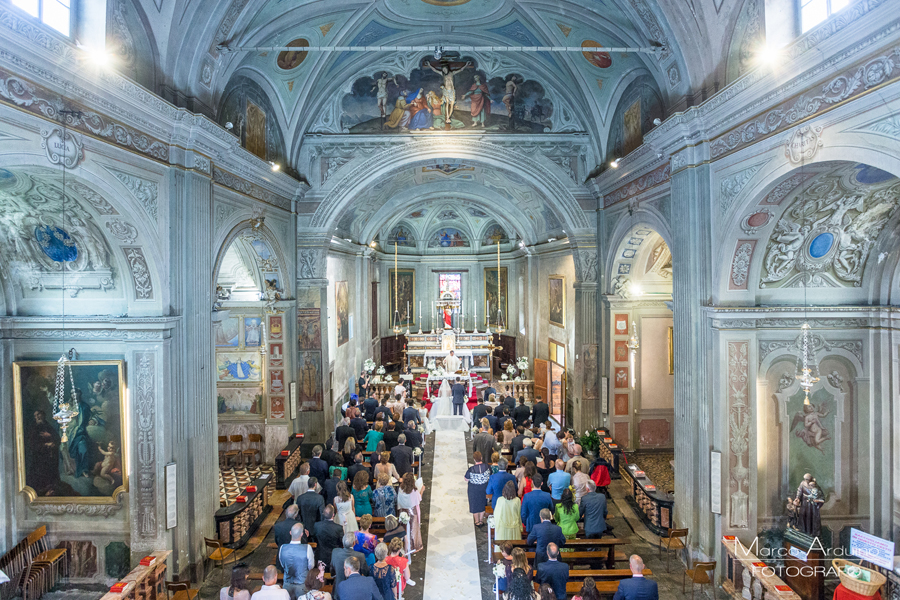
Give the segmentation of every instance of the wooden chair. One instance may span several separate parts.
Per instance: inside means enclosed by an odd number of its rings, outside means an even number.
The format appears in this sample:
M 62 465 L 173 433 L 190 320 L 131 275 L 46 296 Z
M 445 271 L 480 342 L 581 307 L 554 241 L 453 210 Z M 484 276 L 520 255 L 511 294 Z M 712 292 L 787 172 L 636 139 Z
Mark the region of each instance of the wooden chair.
M 199 590 L 190 588 L 188 581 L 166 581 L 166 592 L 167 600 L 192 600 L 199 594 Z
M 31 561 L 27 566 L 20 581 L 23 600 L 37 600 L 46 592 L 50 590 L 50 575 L 51 569 L 45 565 L 41 565 Z
M 259 434 L 248 434 L 248 449 L 242 450 L 242 460 L 246 465 L 248 462 L 248 458 L 253 460 L 254 467 L 262 461 L 257 459 L 257 457 L 261 457 L 261 448 L 262 436 Z
M 698 583 L 701 587 L 701 593 L 704 584 L 709 584 L 712 590 L 713 599 L 715 600 L 716 596 L 716 591 L 714 581 L 714 575 L 717 564 L 715 560 L 710 562 L 697 562 L 692 569 L 687 569 L 683 575 L 683 593 L 686 593 L 685 588 L 685 580 L 690 577 L 691 585 L 691 596 L 692 600 L 694 596 L 695 586 Z
M 224 460 L 227 465 L 227 461 L 225 461 L 225 453 L 228 449 L 227 445 L 228 441 L 227 436 L 220 435 L 218 438 L 218 446 L 219 462 L 221 466 Z
M 57 584 L 60 578 L 60 567 L 63 566 L 65 574 L 68 577 L 68 557 L 66 548 L 61 548 L 51 549 L 48 540 L 46 533 L 46 526 L 41 526 L 29 535 L 27 539 L 28 549 L 31 560 L 39 566 L 45 566 L 50 569 L 48 590 Z
M 243 442 L 243 435 L 232 435 L 228 437 L 231 448 L 230 448 L 224 452 L 225 462 L 226 467 L 229 466 L 230 459 L 235 459 L 235 466 L 237 466 L 237 459 L 242 458 L 241 451 L 241 446 Z
M 222 576 L 224 582 L 225 574 L 225 562 L 230 555 L 234 564 L 235 557 L 233 549 L 225 548 L 219 539 L 204 538 L 205 544 L 207 551 L 207 558 L 211 560 L 215 563 L 218 562 L 222 569 Z
M 669 572 L 669 558 L 672 550 L 679 551 L 685 548 L 689 529 L 685 528 L 683 529 L 669 529 L 667 537 L 660 537 L 659 542 L 659 552 L 662 553 L 664 548 L 666 551 L 666 571 Z

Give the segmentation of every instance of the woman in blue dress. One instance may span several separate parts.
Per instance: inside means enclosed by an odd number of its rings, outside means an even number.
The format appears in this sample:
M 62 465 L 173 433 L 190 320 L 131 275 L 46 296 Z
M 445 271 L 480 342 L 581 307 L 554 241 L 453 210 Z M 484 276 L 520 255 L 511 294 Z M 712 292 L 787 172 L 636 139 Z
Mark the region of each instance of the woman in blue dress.
M 371 568 L 372 575 L 380 592 L 384 600 L 395 600 L 396 579 L 394 567 L 388 564 L 385 560 L 388 554 L 388 546 L 383 543 L 379 543 L 375 548 L 374 554 L 376 561 Z
M 396 493 L 394 489 L 390 484 L 390 476 L 382 472 L 377 479 L 377 486 L 373 494 L 373 515 L 377 517 L 385 517 L 396 514 Z
M 410 122 L 408 127 L 410 130 L 423 129 L 428 129 L 432 127 L 433 123 L 430 110 L 426 99 L 423 94 L 423 90 L 419 88 L 416 94 L 409 97 L 407 108 L 411 116 Z
M 476 450 L 473 454 L 474 465 L 467 470 L 465 478 L 468 483 L 468 487 L 467 491 L 470 513 L 472 513 L 475 525 L 478 527 L 484 526 L 484 518 L 487 501 L 486 495 L 486 491 L 491 472 L 490 466 L 482 463 L 482 453 Z

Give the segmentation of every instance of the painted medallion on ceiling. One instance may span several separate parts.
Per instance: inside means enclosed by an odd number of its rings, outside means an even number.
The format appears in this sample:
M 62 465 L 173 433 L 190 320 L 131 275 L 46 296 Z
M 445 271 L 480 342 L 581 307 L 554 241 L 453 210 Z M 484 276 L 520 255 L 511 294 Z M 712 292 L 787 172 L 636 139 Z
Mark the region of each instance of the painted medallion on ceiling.
M 609 68 L 612 64 L 612 58 L 608 52 L 592 51 L 583 51 L 582 53 L 587 62 L 596 67 L 602 69 Z M 602 43 L 591 40 L 585 40 L 581 46 L 582 48 L 603 47 Z
M 426 55 L 420 63 L 420 67 L 407 74 L 380 71 L 356 80 L 342 102 L 342 124 L 351 133 L 370 134 L 379 133 L 421 133 L 458 130 L 470 130 L 509 133 L 539 133 L 552 131 L 553 106 L 541 84 L 513 73 L 489 79 L 474 59 L 444 56 L 440 61 Z
M 279 53 L 276 61 L 279 68 L 283 70 L 292 70 L 301 65 L 307 56 L 308 52 L 296 50 L 287 50 Z M 309 41 L 301 37 L 290 42 L 287 47 L 309 47 Z

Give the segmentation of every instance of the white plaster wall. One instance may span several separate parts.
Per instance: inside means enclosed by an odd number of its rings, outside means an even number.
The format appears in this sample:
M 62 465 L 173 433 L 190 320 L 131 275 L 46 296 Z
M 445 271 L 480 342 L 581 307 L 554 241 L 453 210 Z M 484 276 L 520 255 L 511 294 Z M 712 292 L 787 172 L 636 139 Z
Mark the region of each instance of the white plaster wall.
M 640 321 L 640 360 L 639 371 L 640 397 L 640 409 L 644 410 L 651 409 L 674 409 L 674 375 L 670 375 L 668 371 L 668 328 L 672 326 L 673 318 L 664 316 L 641 316 Z

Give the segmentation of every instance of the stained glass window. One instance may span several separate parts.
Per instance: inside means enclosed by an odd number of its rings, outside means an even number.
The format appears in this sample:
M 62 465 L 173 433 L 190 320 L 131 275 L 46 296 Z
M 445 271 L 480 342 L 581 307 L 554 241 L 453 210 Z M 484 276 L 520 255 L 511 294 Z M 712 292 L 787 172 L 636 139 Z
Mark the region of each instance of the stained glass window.
M 443 297 L 443 294 L 448 291 L 452 293 L 454 298 L 458 300 L 461 299 L 461 273 L 441 273 L 439 276 L 439 288 L 440 296 Z

